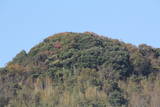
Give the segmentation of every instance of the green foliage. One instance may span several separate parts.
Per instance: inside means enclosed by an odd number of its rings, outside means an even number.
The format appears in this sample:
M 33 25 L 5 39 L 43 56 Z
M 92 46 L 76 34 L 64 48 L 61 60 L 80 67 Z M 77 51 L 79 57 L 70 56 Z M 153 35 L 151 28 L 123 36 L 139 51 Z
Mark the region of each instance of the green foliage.
M 153 57 L 158 56 L 158 49 L 156 50 L 149 46 L 143 44 L 138 47 L 140 48 L 137 48 L 131 45 L 128 45 L 124 43 L 117 40 L 113 40 L 108 38 L 98 36 L 97 34 L 89 32 L 81 33 L 75 33 L 69 32 L 71 33 L 63 33 L 57 34 L 46 39 L 44 41 L 32 48 L 28 54 L 24 51 L 20 52 L 10 63 L 15 64 L 20 64 L 21 66 L 26 68 L 26 71 L 47 71 L 50 69 L 60 70 L 64 69 L 73 70 L 74 68 L 78 69 L 85 68 L 98 69 L 103 67 L 106 68 L 110 68 L 112 73 L 113 77 L 117 79 L 125 79 L 131 75 L 134 74 L 147 76 L 153 68 L 157 68 L 156 71 L 158 68 L 160 66 L 156 66 L 160 63 L 156 61 L 156 57 Z M 155 60 L 151 61 L 151 58 L 154 59 Z M 150 58 L 149 56 L 153 56 Z
M 27 57 L 27 55 L 26 51 L 22 50 L 19 54 L 18 53 L 14 59 L 13 58 L 13 63 L 18 64 L 24 63 Z
M 154 89 L 150 87 L 145 85 L 144 83 L 148 83 L 151 81 L 155 83 L 153 87 L 158 87 L 159 82 L 160 60 L 160 49 L 156 49 L 149 46 L 143 44 L 138 47 L 134 46 L 130 44 L 126 44 L 120 41 L 107 38 L 103 37 L 91 32 L 79 33 L 66 32 L 64 33 L 56 34 L 47 38 L 42 42 L 34 47 L 27 53 L 25 51 L 21 51 L 12 61 L 8 63 L 6 67 L 0 69 L 0 106 L 13 107 L 37 107 L 78 107 L 108 107 L 106 106 L 121 107 L 130 106 L 135 101 L 134 96 L 135 92 L 139 94 L 144 91 L 144 95 L 139 96 L 145 100 L 144 96 L 148 96 L 146 101 L 151 102 L 146 104 L 150 104 L 154 103 L 150 97 L 152 97 L 152 93 L 148 94 L 145 94 L 146 90 L 149 92 L 155 91 L 160 92 L 157 88 Z
M 8 105 L 8 104 L 9 100 L 8 102 L 9 98 L 6 98 L 1 96 L 0 99 L 0 107 L 6 107 L 4 106 Z
M 124 94 L 122 90 L 121 88 L 120 90 L 120 88 L 116 82 L 111 81 L 110 83 L 109 81 L 110 85 L 109 83 L 110 86 L 108 90 L 108 94 L 109 102 L 113 107 L 121 107 L 124 106 L 122 107 L 126 106 L 127 107 L 128 102 L 127 99 L 124 98 Z
M 110 104 L 114 107 L 118 107 L 125 106 L 127 107 L 127 101 L 125 98 L 124 100 L 123 93 L 120 92 L 116 90 L 112 92 L 111 92 L 109 96 L 109 100 Z
M 133 73 L 139 75 L 148 75 L 150 73 L 151 67 L 149 59 L 147 59 L 139 53 L 136 52 L 132 54 L 130 58 L 132 66 L 133 66 Z

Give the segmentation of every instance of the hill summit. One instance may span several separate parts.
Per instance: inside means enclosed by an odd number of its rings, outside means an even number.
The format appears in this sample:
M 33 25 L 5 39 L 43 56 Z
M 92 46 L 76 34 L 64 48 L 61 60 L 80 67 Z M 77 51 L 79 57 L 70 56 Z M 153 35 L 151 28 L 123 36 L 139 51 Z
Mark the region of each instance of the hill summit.
M 130 105 L 135 103 L 138 105 L 142 103 L 137 100 L 134 103 L 134 97 L 137 98 L 131 93 L 138 93 L 142 92 L 145 86 L 140 83 L 143 81 L 147 84 L 151 81 L 157 81 L 160 69 L 160 48 L 154 48 L 145 44 L 142 44 L 137 47 L 131 44 L 128 44 L 118 40 L 105 37 L 92 32 L 77 33 L 69 32 L 62 33 L 56 34 L 45 39 L 40 43 L 31 49 L 28 53 L 24 50 L 17 54 L 13 60 L 8 63 L 6 67 L 0 69 L 1 76 L 0 89 L 2 90 L 0 93 L 0 104 L 4 106 L 5 105 L 17 107 L 13 105 L 27 106 L 26 102 L 30 103 L 30 105 L 34 105 L 46 107 L 48 103 L 48 107 L 58 106 L 62 107 L 66 105 L 73 105 L 70 107 L 103 107 L 110 106 L 117 107 L 126 106 L 135 107 Z M 147 98 L 152 96 L 148 89 L 148 93 L 143 93 Z M 157 102 L 153 102 L 151 98 L 146 101 L 151 102 L 147 105 L 154 103 L 159 103 Z M 156 90 L 155 92 L 160 92 L 160 90 Z M 31 90 L 26 92 L 25 90 Z M 63 98 L 59 97 L 63 95 Z M 31 91 L 33 95 L 30 94 Z M 154 90 L 154 87 L 151 88 Z
M 144 44 L 140 45 L 139 48 L 136 47 L 130 44 L 125 44 L 125 43 L 118 40 L 112 39 L 106 37 L 100 36 L 92 32 L 79 33 L 66 32 L 62 33 L 56 34 L 47 38 L 42 42 L 37 45 L 31 49 L 29 53 L 24 52 L 26 51 L 21 51 L 12 61 L 8 63 L 7 68 L 8 70 L 27 71 L 33 71 L 37 72 L 44 71 L 50 71 L 65 69 L 72 70 L 84 68 L 96 69 L 97 70 L 102 68 L 100 67 L 105 67 L 112 69 L 112 73 L 114 71 L 120 76 L 127 76 L 131 74 L 139 74 L 146 75 L 151 72 L 149 71 L 152 70 L 159 70 L 159 61 L 157 60 L 159 57 L 159 49 L 155 49 L 151 47 Z

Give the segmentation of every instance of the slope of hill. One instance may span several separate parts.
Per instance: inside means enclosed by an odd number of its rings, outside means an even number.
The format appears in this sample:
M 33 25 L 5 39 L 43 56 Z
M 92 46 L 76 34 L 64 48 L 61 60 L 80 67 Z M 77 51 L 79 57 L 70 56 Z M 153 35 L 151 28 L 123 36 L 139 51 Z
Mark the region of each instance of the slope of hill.
M 6 67 L 0 69 L 0 106 L 15 107 L 85 107 L 132 107 L 157 107 L 160 103 L 158 102 L 160 90 L 159 82 L 160 82 L 159 76 L 160 66 L 160 48 L 153 48 L 144 44 L 140 45 L 137 47 L 133 45 L 129 44 L 116 40 L 101 36 L 91 32 L 80 33 L 66 32 L 64 33 L 56 34 L 47 38 L 42 42 L 34 47 L 27 53 L 23 50 L 18 54 L 15 57 L 12 61 L 8 63 Z

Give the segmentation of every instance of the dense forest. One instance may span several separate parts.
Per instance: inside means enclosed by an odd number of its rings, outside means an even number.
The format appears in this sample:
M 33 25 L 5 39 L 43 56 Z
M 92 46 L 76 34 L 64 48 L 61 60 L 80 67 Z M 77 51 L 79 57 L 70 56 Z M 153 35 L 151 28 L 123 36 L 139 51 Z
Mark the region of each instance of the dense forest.
M 109 38 L 90 32 L 79 33 L 67 32 L 56 34 L 45 39 L 40 43 L 34 47 L 28 52 L 23 50 L 14 57 L 12 61 L 8 62 L 6 66 L 0 69 L 0 107 L 160 107 L 160 48 L 154 48 L 145 44 L 142 44 L 138 46 L 133 46 L 135 45 L 125 43 L 121 41 Z

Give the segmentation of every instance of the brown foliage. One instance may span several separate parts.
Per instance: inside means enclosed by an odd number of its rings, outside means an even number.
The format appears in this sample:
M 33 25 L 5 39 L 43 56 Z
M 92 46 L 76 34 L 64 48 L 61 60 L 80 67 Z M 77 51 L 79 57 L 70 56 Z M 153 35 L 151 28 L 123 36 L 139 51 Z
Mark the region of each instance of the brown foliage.
M 25 71 L 25 67 L 19 64 L 10 64 L 7 66 L 7 70 L 12 71 Z

